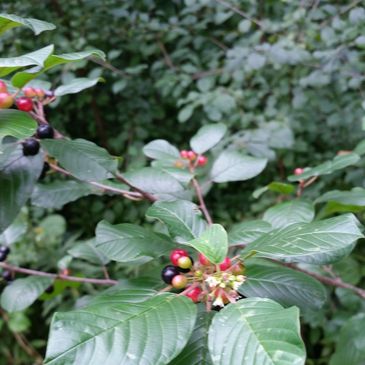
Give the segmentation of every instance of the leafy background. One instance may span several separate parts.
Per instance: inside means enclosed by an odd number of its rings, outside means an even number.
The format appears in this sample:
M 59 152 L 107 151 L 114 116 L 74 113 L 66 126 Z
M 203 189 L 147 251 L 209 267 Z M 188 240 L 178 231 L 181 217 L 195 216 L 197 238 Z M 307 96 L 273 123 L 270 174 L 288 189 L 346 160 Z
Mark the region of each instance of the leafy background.
M 143 1 L 68 1 L 67 5 L 61 1 L 14 0 L 2 2 L 0 11 L 49 21 L 57 25 L 56 32 L 44 32 L 35 38 L 25 36 L 24 30 L 16 29 L 5 34 L 0 41 L 0 48 L 4 57 L 30 52 L 52 42 L 59 53 L 82 50 L 90 46 L 103 50 L 107 55 L 107 63 L 82 62 L 63 66 L 62 71 L 52 71 L 42 78 L 56 86 L 77 77 L 103 77 L 105 82 L 76 96 L 70 95 L 62 97 L 56 106 L 48 110 L 48 117 L 56 128 L 74 138 L 85 138 L 105 147 L 114 155 L 123 156 L 122 167 L 128 169 L 146 164 L 141 148 L 149 141 L 159 138 L 168 140 L 181 148 L 189 148 L 188 141 L 202 125 L 214 122 L 224 123 L 233 135 L 224 142 L 238 149 L 247 148 L 254 156 L 269 158 L 268 168 L 254 181 L 220 184 L 209 192 L 207 203 L 215 221 L 228 227 L 247 218 L 258 217 L 277 200 L 277 195 L 269 192 L 255 199 L 252 192 L 274 180 L 284 182 L 296 166 L 314 166 L 333 157 L 340 150 L 352 150 L 364 136 L 364 85 L 365 11 L 360 1 L 310 1 L 290 2 L 254 0 L 226 1 L 209 0 Z M 98 222 L 103 219 L 112 224 L 123 222 L 144 224 L 147 205 L 111 197 L 88 196 L 55 211 L 33 207 L 23 210 L 18 229 L 13 232 L 16 249 L 10 260 L 16 264 L 53 271 L 67 265 L 67 251 L 75 241 L 91 238 Z M 346 356 L 345 338 L 364 335 L 361 324 L 364 303 L 344 288 L 328 292 L 330 300 L 322 310 L 304 310 L 302 334 L 307 345 L 308 364 L 328 364 L 336 348 L 331 364 L 340 364 Z M 38 301 L 24 312 L 17 312 L 0 320 L 1 356 L 12 364 L 29 364 L 29 357 L 19 346 L 19 336 L 24 336 L 42 353 L 52 310 L 68 310 L 86 294 L 95 294 L 95 288 L 68 283 L 66 290 L 46 302 Z M 317 197 L 328 190 L 363 187 L 365 178 L 362 160 L 357 167 L 338 171 L 323 178 L 307 191 L 307 198 Z M 364 249 L 359 246 L 351 256 L 332 267 L 348 282 L 359 285 L 364 276 Z M 101 266 L 93 260 L 71 262 L 71 271 L 92 275 L 99 272 Z M 140 275 L 134 265 L 121 269 L 116 265 L 111 268 L 120 277 L 135 277 Z M 155 276 L 159 269 L 157 264 L 142 267 L 145 273 Z M 315 207 L 324 218 L 331 213 L 332 206 Z M 363 218 L 363 207 L 357 198 L 358 217 Z M 239 9 L 241 14 L 227 7 L 228 3 Z M 66 257 L 59 263 L 56 257 Z

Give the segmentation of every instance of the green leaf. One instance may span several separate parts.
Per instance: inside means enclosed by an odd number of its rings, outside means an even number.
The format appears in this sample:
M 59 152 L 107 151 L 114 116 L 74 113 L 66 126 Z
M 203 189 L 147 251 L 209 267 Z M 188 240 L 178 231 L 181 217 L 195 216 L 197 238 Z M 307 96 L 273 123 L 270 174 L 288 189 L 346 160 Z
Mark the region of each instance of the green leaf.
M 168 142 L 164 140 L 160 139 L 158 139 L 150 142 L 143 147 L 143 153 L 148 157 L 153 159 L 162 160 L 172 160 L 174 161 L 180 157 L 179 152 L 179 150 Z
M 250 179 L 256 176 L 262 172 L 265 167 L 267 163 L 266 159 L 252 157 L 245 155 L 240 154 L 239 152 L 233 151 L 223 151 L 219 156 L 214 162 L 212 169 L 210 174 L 212 181 L 219 183 L 227 182 L 232 181 L 242 181 Z
M 12 85 L 16 87 L 20 88 L 43 73 L 58 65 L 81 61 L 89 57 L 96 57 L 105 60 L 105 55 L 102 51 L 95 49 L 90 50 L 79 52 L 70 53 L 58 55 L 51 55 L 46 59 L 44 63 L 44 67 L 20 72 L 16 73 L 12 78 Z
M 348 154 L 336 156 L 333 160 L 325 162 L 315 167 L 311 168 L 306 168 L 302 174 L 298 175 L 292 175 L 288 177 L 288 181 L 297 181 L 307 179 L 311 177 L 331 174 L 334 172 L 355 164 L 360 160 L 360 156 L 355 153 L 350 153 Z
M 256 189 L 252 194 L 255 199 L 259 198 L 262 194 L 268 191 L 276 192 L 282 194 L 290 194 L 294 192 L 295 190 L 295 186 L 291 184 L 289 184 L 273 181 L 275 182 L 272 182 L 266 186 Z
M 0 58 L 0 76 L 4 76 L 20 68 L 31 66 L 36 66 L 43 67 L 45 61 L 53 51 L 54 47 L 53 45 L 50 45 L 38 50 L 18 57 L 4 58 Z
M 38 297 L 52 284 L 53 280 L 52 278 L 36 276 L 30 276 L 24 279 L 18 279 L 16 280 L 5 288 L 1 296 L 1 305 L 6 311 L 10 312 L 14 312 L 23 310 L 33 304 Z
M 75 78 L 77 79 L 73 79 L 70 83 L 57 87 L 54 91 L 55 96 L 63 96 L 69 94 L 74 94 L 94 86 L 99 82 L 104 80 L 101 78 L 96 78 L 92 79 L 86 78 Z
M 125 263 L 142 259 L 145 262 L 149 261 L 166 253 L 171 247 L 171 243 L 163 237 L 152 232 L 142 227 L 131 224 L 124 224 L 112 225 L 106 221 L 102 221 L 97 225 L 96 232 L 96 246 L 98 250 L 102 251 L 105 256 L 112 260 Z
M 9 14 L 1 13 L 0 16 L 0 34 L 1 34 L 10 29 L 20 26 L 25 26 L 29 28 L 37 35 L 44 31 L 51 30 L 55 29 L 56 27 L 54 24 L 43 21 L 37 19 L 29 18 L 23 18 L 13 14 Z
M 171 362 L 170 361 L 169 365 L 212 365 L 211 358 L 209 353 L 208 344 L 208 333 L 210 324 L 213 317 L 213 312 L 206 312 L 206 311 L 202 304 L 200 307 L 199 305 L 199 310 L 195 327 L 191 336 L 187 344 L 180 354 Z
M 56 313 L 52 321 L 46 356 L 45 365 L 78 365 L 82 364 L 95 365 L 105 364 L 112 365 L 126 365 L 130 364 L 147 365 L 163 365 L 168 363 L 179 354 L 186 344 L 192 332 L 196 318 L 196 307 L 192 301 L 186 297 L 169 294 L 162 294 L 132 305 L 130 301 L 119 300 L 113 296 L 104 301 L 98 302 L 78 310 L 66 313 Z
M 76 258 L 83 259 L 94 264 L 105 265 L 109 263 L 109 259 L 105 256 L 103 252 L 97 248 L 94 239 L 91 239 L 86 241 L 77 243 L 77 241 L 72 248 L 68 250 L 68 254 Z
M 9 329 L 13 332 L 24 332 L 28 330 L 32 325 L 31 321 L 30 320 L 26 315 L 24 312 L 15 312 L 9 314 L 9 318 L 8 325 Z
M 66 181 L 54 181 L 48 184 L 38 184 L 36 185 L 31 198 L 33 205 L 45 208 L 59 209 L 63 207 L 66 203 L 72 202 L 80 198 L 97 192 L 93 190 L 89 185 L 70 180 Z
M 259 297 L 272 299 L 286 307 L 291 306 L 297 306 L 303 311 L 310 309 L 315 310 L 321 308 L 327 299 L 327 292 L 323 285 L 316 280 L 309 276 L 300 272 L 278 265 L 265 263 L 263 260 L 256 260 L 253 263 L 247 262 L 245 275 L 247 276 L 246 281 L 242 284 L 238 290 L 241 294 L 247 297 Z
M 209 348 L 214 365 L 294 365 L 304 365 L 305 359 L 305 349 L 300 335 L 299 320 L 299 312 L 297 308 L 293 307 L 285 309 L 271 299 L 249 298 L 241 300 L 235 304 L 231 304 L 222 310 L 214 317 L 209 333 Z
M 298 200 L 287 201 L 276 205 L 270 208 L 265 212 L 263 216 L 263 220 L 269 222 L 273 228 L 280 228 L 288 226 L 295 223 L 307 223 L 311 222 L 314 218 L 315 213 L 313 205 L 310 201 L 296 199 Z
M 2 150 L 0 154 L 0 227 L 0 233 L 12 223 L 30 196 L 43 167 L 43 155 L 41 152 L 34 156 L 23 156 L 22 145 L 9 145 Z
M 184 188 L 179 181 L 169 174 L 159 169 L 155 168 L 146 167 L 135 171 L 131 171 L 124 174 L 124 176 L 132 185 L 141 189 L 154 195 L 159 199 L 164 200 L 170 200 L 173 198 L 184 198 Z
M 331 358 L 330 365 L 361 365 L 365 363 L 365 351 L 364 340 L 365 336 L 364 332 L 365 326 L 365 313 L 360 313 L 350 318 L 343 326 L 340 331 L 339 337 L 335 348 L 335 352 Z
M 207 227 L 207 223 L 203 220 L 202 215 L 198 207 L 193 203 L 181 200 L 176 201 L 157 201 L 148 209 L 146 215 L 151 218 L 157 219 L 166 224 L 170 234 L 173 238 L 180 242 L 185 242 L 191 240 L 200 236 Z
M 362 233 L 359 229 L 359 223 L 353 214 L 346 214 L 321 221 L 317 221 L 310 223 L 300 223 L 277 229 L 263 235 L 244 249 L 243 254 L 256 253 L 256 257 L 265 257 L 278 259 L 287 262 L 301 262 L 317 264 L 324 264 L 336 261 L 349 254 L 353 248 L 356 240 L 363 237 Z
M 11 109 L 0 109 L 0 140 L 5 136 L 12 136 L 21 139 L 32 136 L 35 132 L 37 127 L 37 123 L 28 113 L 17 110 Z
M 200 237 L 189 242 L 187 242 L 187 245 L 191 246 L 204 255 L 213 263 L 218 264 L 224 260 L 227 255 L 228 249 L 228 241 L 227 234 L 225 230 L 221 225 L 217 224 L 213 224 L 206 229 Z
M 270 231 L 272 228 L 270 223 L 260 220 L 252 220 L 254 221 L 243 222 L 235 225 L 228 233 L 228 241 L 230 246 L 242 245 L 246 245 L 252 242 L 261 236 L 265 233 Z
M 361 206 L 365 206 L 365 189 L 359 187 L 355 187 L 350 191 L 342 191 L 336 190 L 330 191 L 324 194 L 316 199 L 315 203 L 332 202 L 337 202 L 343 205 Z
M 106 150 L 89 141 L 82 139 L 69 140 L 63 139 L 50 139 L 41 141 L 42 146 L 47 150 L 50 155 L 57 159 L 62 166 L 73 175 L 82 180 L 92 180 L 99 181 L 111 177 L 111 173 L 115 172 L 117 168 L 117 159 L 110 156 Z
M 7 229 L 0 234 L 0 243 L 8 246 L 16 242 L 27 232 L 28 226 L 28 220 L 27 209 L 22 209 L 16 218 Z
M 218 124 L 213 124 L 204 126 L 200 128 L 196 135 L 192 137 L 190 141 L 190 145 L 193 151 L 194 151 L 198 154 L 202 154 L 214 147 L 224 136 L 226 132 L 227 128 L 224 124 L 220 123 L 216 123 Z

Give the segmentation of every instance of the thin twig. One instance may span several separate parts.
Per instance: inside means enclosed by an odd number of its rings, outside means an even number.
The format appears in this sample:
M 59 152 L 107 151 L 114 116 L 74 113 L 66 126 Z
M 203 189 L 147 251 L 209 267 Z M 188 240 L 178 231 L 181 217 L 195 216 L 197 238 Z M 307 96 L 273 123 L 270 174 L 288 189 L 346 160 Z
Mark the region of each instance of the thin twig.
M 131 76 L 130 74 L 117 68 L 111 64 L 101 59 L 96 57 L 91 56 L 87 58 L 89 59 L 89 60 L 105 68 L 110 70 L 110 71 L 114 72 L 119 75 L 123 77 L 130 78 Z
M 114 285 L 118 284 L 118 280 L 106 279 L 99 279 L 79 277 L 71 276 L 60 274 L 51 273 L 35 270 L 14 266 L 4 262 L 0 262 L 0 267 L 7 270 L 14 272 L 30 275 L 39 276 L 68 281 L 84 283 L 89 283 L 99 285 Z
M 209 225 L 212 225 L 213 223 L 212 219 L 208 210 L 205 203 L 200 186 L 198 182 L 194 177 L 192 180 L 192 183 L 196 192 L 198 200 L 199 200 L 200 208 L 204 215 Z
M 171 69 L 175 71 L 176 69 L 175 65 L 174 65 L 172 60 L 166 49 L 166 48 L 162 42 L 161 41 L 157 41 L 158 45 L 164 57 L 165 64 Z

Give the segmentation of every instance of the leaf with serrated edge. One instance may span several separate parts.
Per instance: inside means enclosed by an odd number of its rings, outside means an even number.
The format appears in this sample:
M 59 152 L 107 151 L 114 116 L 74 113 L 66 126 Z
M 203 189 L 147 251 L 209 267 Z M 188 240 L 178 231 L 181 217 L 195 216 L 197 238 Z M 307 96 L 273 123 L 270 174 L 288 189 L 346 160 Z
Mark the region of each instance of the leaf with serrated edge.
M 277 229 L 265 234 L 250 244 L 244 249 L 243 254 L 248 254 L 250 251 L 256 253 L 256 257 L 265 257 L 278 259 L 287 262 L 302 262 L 316 264 L 324 264 L 336 261 L 349 254 L 353 247 L 356 240 L 363 237 L 359 227 L 359 223 L 353 214 L 346 214 L 320 221 L 316 221 L 311 223 L 302 223 L 294 224 L 285 228 Z
M 257 298 L 248 298 L 229 305 L 218 313 L 213 319 L 209 332 L 209 348 L 214 365 L 304 365 L 305 359 L 305 348 L 300 336 L 299 311 L 296 307 L 285 309 L 279 304 L 269 299 Z
M 100 301 L 78 310 L 65 313 L 56 313 L 52 321 L 45 362 L 46 365 L 78 365 L 82 364 L 95 365 L 105 364 L 112 365 L 128 365 L 134 363 L 140 365 L 165 365 L 179 354 L 186 344 L 192 332 L 196 319 L 196 306 L 191 300 L 185 297 L 165 293 L 131 305 L 130 301 L 113 300 L 112 294 L 107 301 Z

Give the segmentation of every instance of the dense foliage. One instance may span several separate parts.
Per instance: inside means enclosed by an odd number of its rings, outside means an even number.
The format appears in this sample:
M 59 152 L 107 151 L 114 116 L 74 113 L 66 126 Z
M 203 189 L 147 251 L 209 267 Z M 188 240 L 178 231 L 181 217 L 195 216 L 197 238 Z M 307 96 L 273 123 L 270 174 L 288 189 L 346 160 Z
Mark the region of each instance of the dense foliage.
M 47 346 L 46 364 L 242 364 L 304 364 L 359 365 L 365 362 L 365 352 L 360 339 L 364 336 L 364 250 L 361 239 L 365 205 L 364 194 L 363 94 L 365 9 L 359 1 L 311 1 L 291 2 L 250 0 L 98 1 L 16 1 L 2 3 L 0 75 L 9 94 L 15 94 L 16 108 L 0 93 L 0 249 L 3 285 L 0 314 L 0 358 L 10 364 L 41 363 Z M 183 295 L 165 293 L 166 287 L 159 277 L 171 251 L 177 248 L 187 250 L 184 263 L 172 260 L 172 286 L 183 291 Z M 187 265 L 186 274 L 173 273 L 179 265 Z M 233 261 L 220 268 L 227 255 Z M 241 265 L 241 272 L 233 273 L 234 265 Z M 51 170 L 42 172 L 46 160 Z M 193 286 L 187 289 L 184 276 Z M 45 129 L 49 122 L 56 131 Z M 40 151 L 33 145 L 40 139 Z M 188 254 L 196 264 L 189 265 Z

